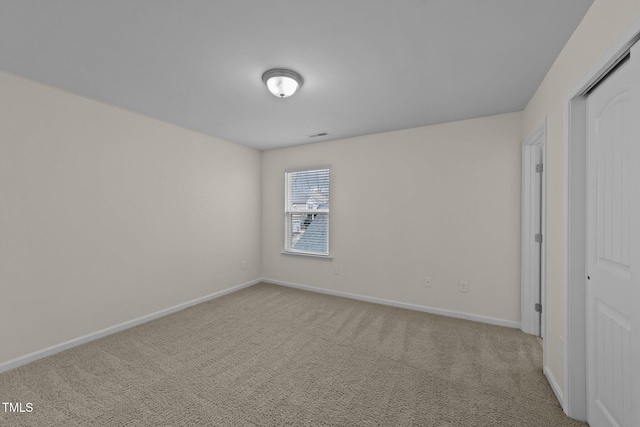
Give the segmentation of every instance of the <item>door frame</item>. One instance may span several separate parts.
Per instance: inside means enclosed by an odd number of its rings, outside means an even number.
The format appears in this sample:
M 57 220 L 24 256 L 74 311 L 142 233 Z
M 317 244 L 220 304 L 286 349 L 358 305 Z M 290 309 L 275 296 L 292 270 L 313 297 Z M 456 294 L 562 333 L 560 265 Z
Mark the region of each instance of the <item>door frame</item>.
M 521 331 L 530 334 L 535 334 L 537 327 L 534 305 L 537 301 L 538 283 L 532 283 L 531 250 L 536 246 L 533 231 L 534 225 L 532 220 L 531 213 L 536 208 L 541 210 L 540 229 L 543 236 L 540 254 L 540 277 L 541 297 L 540 301 L 542 306 L 540 335 L 544 338 L 546 334 L 546 318 L 545 314 L 546 298 L 546 173 L 544 169 L 546 162 L 546 135 L 547 117 L 545 116 L 541 123 L 522 141 L 522 191 L 521 234 Z M 543 167 L 540 206 L 538 206 L 531 193 L 532 181 L 538 179 L 537 172 L 530 166 L 536 147 L 540 147 Z M 546 346 L 543 340 L 543 366 L 546 366 Z
M 631 47 L 640 37 L 640 17 L 638 17 L 607 50 L 565 97 L 564 104 L 564 197 L 564 213 L 565 249 L 564 268 L 565 272 L 563 366 L 563 395 L 561 401 L 564 411 L 568 416 L 583 421 L 587 420 L 586 347 L 586 204 L 587 169 L 586 164 L 587 136 L 586 93 L 624 57 Z

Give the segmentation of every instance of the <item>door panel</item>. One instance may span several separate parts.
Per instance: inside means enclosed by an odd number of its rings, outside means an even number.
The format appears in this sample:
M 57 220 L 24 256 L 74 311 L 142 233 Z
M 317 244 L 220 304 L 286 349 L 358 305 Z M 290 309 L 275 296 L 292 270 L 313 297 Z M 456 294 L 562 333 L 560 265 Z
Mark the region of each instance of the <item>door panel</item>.
M 598 408 L 607 418 L 617 420 L 630 420 L 625 414 L 625 408 L 630 414 L 631 404 L 631 381 L 625 381 L 625 376 L 629 377 L 631 360 L 630 345 L 630 319 L 622 315 L 616 310 L 606 305 L 602 301 L 598 301 L 596 311 L 596 347 L 598 364 L 597 365 L 597 380 L 596 401 Z M 631 425 L 629 421 L 627 423 L 619 422 L 610 424 L 624 426 Z
M 629 181 L 628 174 L 629 166 L 628 159 L 625 155 L 625 147 L 629 142 L 630 123 L 629 114 L 630 91 L 627 89 L 611 101 L 603 110 L 597 119 L 596 128 L 598 167 L 597 177 L 598 209 L 597 219 L 598 241 L 598 262 L 608 263 L 614 271 L 624 275 L 629 275 L 629 209 L 628 200 L 629 194 L 628 187 Z
M 632 305 L 632 285 L 630 263 L 631 241 L 629 237 L 631 222 L 630 202 L 631 186 L 630 172 L 640 159 L 631 159 L 629 150 L 632 139 L 630 65 L 626 62 L 616 70 L 591 93 L 587 101 L 588 126 L 587 157 L 587 315 L 588 421 L 593 427 L 606 426 L 631 427 L 633 410 L 631 403 L 632 377 L 631 323 Z

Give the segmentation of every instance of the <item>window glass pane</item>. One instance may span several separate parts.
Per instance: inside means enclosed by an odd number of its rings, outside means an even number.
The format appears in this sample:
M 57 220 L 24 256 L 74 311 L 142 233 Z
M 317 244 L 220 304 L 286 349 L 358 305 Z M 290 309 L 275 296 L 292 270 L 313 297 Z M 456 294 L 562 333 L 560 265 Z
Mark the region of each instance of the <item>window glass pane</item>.
M 291 172 L 290 177 L 291 193 L 289 203 L 289 207 L 295 209 L 329 209 L 329 170 L 318 170 L 316 171 L 309 171 Z
M 298 251 L 317 254 L 328 254 L 328 218 L 327 214 L 290 214 L 290 225 L 289 248 L 294 251 Z

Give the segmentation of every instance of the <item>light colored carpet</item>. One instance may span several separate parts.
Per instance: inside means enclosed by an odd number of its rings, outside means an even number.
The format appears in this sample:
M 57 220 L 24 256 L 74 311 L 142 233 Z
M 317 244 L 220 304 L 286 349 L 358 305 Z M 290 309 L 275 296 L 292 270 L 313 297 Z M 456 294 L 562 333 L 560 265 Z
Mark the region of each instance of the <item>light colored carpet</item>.
M 536 338 L 515 330 L 265 284 L 261 284 L 0 374 L 0 401 L 33 402 L 33 413 L 4 413 L 0 405 L 0 426 L 281 426 L 285 425 L 334 426 L 584 426 L 565 417 L 541 371 L 541 348 Z

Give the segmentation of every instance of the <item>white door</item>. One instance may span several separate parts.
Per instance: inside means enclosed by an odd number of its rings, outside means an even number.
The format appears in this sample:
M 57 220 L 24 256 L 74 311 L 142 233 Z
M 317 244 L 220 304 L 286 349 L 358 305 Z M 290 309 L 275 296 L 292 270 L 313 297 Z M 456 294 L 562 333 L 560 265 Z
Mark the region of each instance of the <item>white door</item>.
M 639 361 L 632 347 L 634 309 L 640 309 L 634 301 L 638 278 L 638 265 L 632 262 L 632 252 L 640 249 L 640 242 L 631 240 L 631 229 L 640 226 L 640 215 L 630 210 L 637 197 L 639 184 L 631 179 L 632 168 L 640 168 L 640 159 L 631 145 L 640 143 L 632 134 L 637 131 L 632 110 L 638 99 L 630 82 L 640 76 L 634 69 L 636 61 L 626 60 L 590 93 L 587 100 L 588 135 L 587 140 L 587 377 L 588 421 L 592 427 L 612 426 L 633 427 L 632 393 L 634 372 Z
M 543 247 L 544 235 L 543 228 L 544 190 L 543 186 L 544 166 L 544 148 L 546 140 L 546 119 L 522 141 L 522 227 L 521 244 L 521 328 L 523 332 L 543 336 L 544 309 L 543 304 L 544 299 L 543 278 Z

